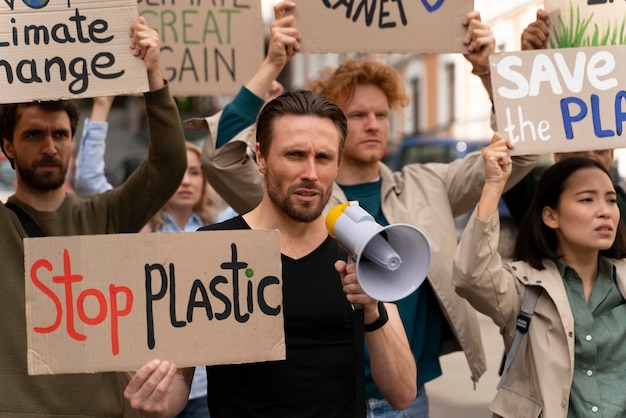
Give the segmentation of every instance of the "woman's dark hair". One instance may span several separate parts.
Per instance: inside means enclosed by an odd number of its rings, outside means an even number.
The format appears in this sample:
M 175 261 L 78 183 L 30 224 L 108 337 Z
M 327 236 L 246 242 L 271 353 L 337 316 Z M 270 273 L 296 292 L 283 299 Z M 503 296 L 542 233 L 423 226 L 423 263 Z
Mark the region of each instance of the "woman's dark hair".
M 71 137 L 73 138 L 76 131 L 80 116 L 80 111 L 77 102 L 73 100 L 59 100 L 57 101 L 48 101 L 21 103 L 6 104 L 0 106 L 0 147 L 4 154 L 4 143 L 3 139 L 7 139 L 11 143 L 13 140 L 14 131 L 18 118 L 18 110 L 22 107 L 38 106 L 48 112 L 65 111 L 68 115 L 70 121 L 71 131 Z M 13 166 L 13 160 L 9 158 L 12 166 Z
M 572 174 L 582 169 L 595 168 L 602 170 L 610 179 L 610 175 L 606 168 L 596 161 L 588 158 L 580 157 L 571 157 L 563 160 L 551 166 L 545 171 L 540 180 L 530 205 L 519 228 L 513 259 L 528 262 L 534 269 L 544 270 L 543 260 L 548 259 L 554 261 L 561 257 L 557 254 L 557 236 L 555 231 L 544 224 L 542 217 L 544 207 L 558 208 L 560 198 L 565 187 L 566 182 Z M 609 249 L 600 250 L 600 254 L 609 258 L 626 258 L 626 243 L 621 219 L 617 228 L 615 241 Z
M 267 155 L 274 133 L 273 131 L 276 120 L 285 115 L 307 115 L 330 119 L 337 129 L 340 136 L 339 151 L 339 159 L 342 155 L 347 131 L 347 120 L 342 110 L 333 102 L 308 90 L 298 90 L 293 92 L 286 92 L 265 105 L 261 111 L 257 119 L 256 132 L 256 138 L 259 145 L 260 152 L 263 156 Z

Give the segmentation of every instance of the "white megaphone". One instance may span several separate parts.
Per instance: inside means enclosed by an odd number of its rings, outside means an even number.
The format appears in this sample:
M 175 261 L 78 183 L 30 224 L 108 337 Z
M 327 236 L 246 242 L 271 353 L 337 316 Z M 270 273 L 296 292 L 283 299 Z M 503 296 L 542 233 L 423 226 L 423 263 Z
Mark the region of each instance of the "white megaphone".
M 364 292 L 374 299 L 385 302 L 397 301 L 413 293 L 423 282 L 430 267 L 431 253 L 429 242 L 421 231 L 409 224 L 394 224 L 383 227 L 377 223 L 372 216 L 359 206 L 356 200 L 335 206 L 328 214 L 325 221 L 329 232 L 349 254 L 356 263 L 357 278 Z

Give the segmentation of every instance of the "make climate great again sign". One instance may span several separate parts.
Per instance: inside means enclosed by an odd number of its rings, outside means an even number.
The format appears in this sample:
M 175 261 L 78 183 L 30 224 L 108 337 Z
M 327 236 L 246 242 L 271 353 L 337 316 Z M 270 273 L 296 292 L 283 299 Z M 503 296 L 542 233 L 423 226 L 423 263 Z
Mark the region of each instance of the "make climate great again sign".
M 145 18 L 150 26 L 159 32 L 162 44 L 161 57 L 163 76 L 169 81 L 172 94 L 193 96 L 212 95 L 234 95 L 253 75 L 257 67 L 262 63 L 264 56 L 264 30 L 260 0 L 138 0 L 139 14 Z
M 147 90 L 147 78 L 144 64 L 141 60 L 133 57 L 128 45 L 130 24 L 138 14 L 136 2 L 127 0 L 94 1 L 90 0 L 3 0 L 0 5 L 0 102 L 5 103 L 52 99 L 89 97 L 107 94 L 134 93 Z

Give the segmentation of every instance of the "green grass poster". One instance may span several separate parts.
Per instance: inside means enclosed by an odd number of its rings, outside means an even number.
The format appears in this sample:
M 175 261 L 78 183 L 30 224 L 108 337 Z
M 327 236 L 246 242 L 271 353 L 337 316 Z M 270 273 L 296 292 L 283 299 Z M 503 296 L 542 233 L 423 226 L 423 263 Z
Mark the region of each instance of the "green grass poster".
M 626 44 L 626 2 L 614 0 L 544 0 L 544 6 L 551 19 L 549 48 L 555 48 L 588 47 Z

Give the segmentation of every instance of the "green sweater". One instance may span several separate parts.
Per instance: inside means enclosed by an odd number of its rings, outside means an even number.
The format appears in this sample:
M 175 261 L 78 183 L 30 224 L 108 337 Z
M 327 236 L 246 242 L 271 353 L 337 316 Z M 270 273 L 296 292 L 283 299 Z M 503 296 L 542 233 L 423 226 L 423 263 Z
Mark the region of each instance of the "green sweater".
M 16 215 L 0 203 L 0 418 L 85 417 L 139 417 L 138 413 L 131 409 L 123 397 L 123 392 L 131 373 L 64 374 L 58 375 L 28 376 L 25 308 L 23 239 L 26 235 Z M 138 232 L 166 202 L 179 186 L 187 166 L 184 134 L 175 102 L 166 87 L 158 91 L 146 93 L 145 97 L 151 140 L 148 159 L 122 186 L 88 200 L 83 200 L 69 193 L 60 207 L 54 212 L 39 212 L 13 196 L 8 199 L 22 208 L 38 223 L 47 236 L 59 236 Z

